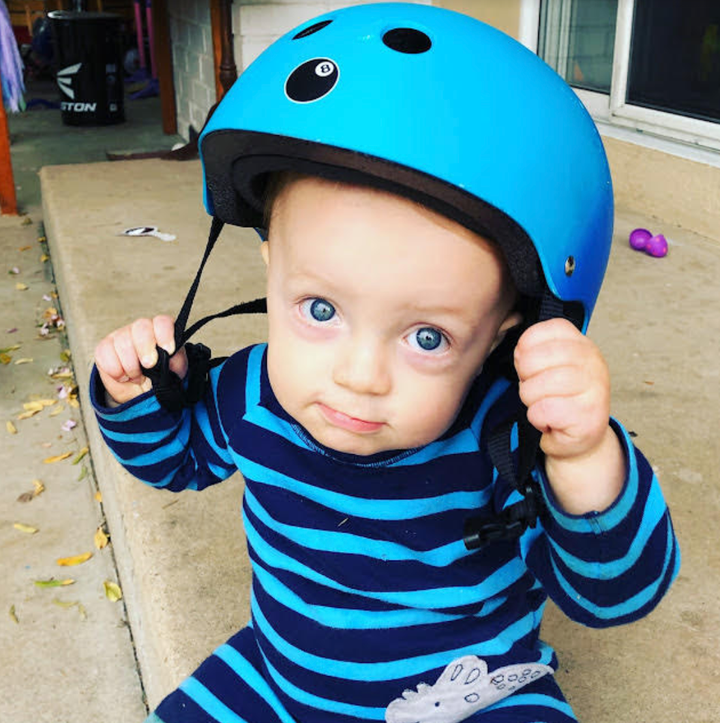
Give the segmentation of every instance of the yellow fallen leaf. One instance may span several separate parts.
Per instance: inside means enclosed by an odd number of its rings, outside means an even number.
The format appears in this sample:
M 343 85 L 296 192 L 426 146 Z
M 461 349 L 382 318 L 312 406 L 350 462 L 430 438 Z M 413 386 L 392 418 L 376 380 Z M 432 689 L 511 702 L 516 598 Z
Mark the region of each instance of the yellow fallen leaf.
M 21 348 L 21 344 L 19 343 L 15 344 L 8 347 L 0 348 L 0 353 L 6 353 L 10 352 L 15 351 Z
M 12 358 L 9 354 L 1 352 L 0 353 L 0 363 L 7 365 L 11 362 Z
M 60 354 L 61 361 L 68 363 L 72 357 L 72 352 L 68 349 L 64 349 Z
M 57 580 L 53 578 L 47 580 L 38 580 L 33 583 L 40 588 L 51 588 L 63 586 L 67 586 L 71 585 L 75 583 L 75 579 L 71 579 Z
M 34 362 L 34 358 L 22 358 L 15 361 L 15 365 L 20 365 Z
M 68 458 L 72 455 L 72 452 L 67 452 L 62 454 L 49 457 L 42 461 L 46 464 L 48 464 L 56 462 L 61 461 Z
M 25 251 L 29 250 L 33 247 L 30 245 L 24 245 L 26 246 L 18 247 L 18 250 L 22 252 Z
M 43 483 L 37 479 L 33 479 L 34 490 L 33 495 L 36 496 L 40 495 L 41 493 L 45 491 L 45 487 Z
M 38 240 L 39 243 L 45 243 L 47 240 L 45 236 L 43 235 L 44 236 L 39 236 L 37 240 Z
M 79 452 L 72 462 L 73 465 L 77 465 L 88 453 L 89 450 L 87 446 L 84 446 Z
M 97 549 L 102 549 L 106 547 L 109 541 L 109 538 L 102 527 L 101 525 L 96 531 L 94 535 L 94 543 Z
M 12 421 L 6 421 L 6 428 L 8 433 L 11 434 L 16 434 L 18 433 L 17 429 L 13 423 Z
M 99 502 L 102 502 L 102 493 L 99 491 L 97 491 L 94 496 L 95 500 Z
M 68 398 L 68 404 L 72 407 L 77 409 L 79 408 L 79 404 L 78 399 L 70 397 L 72 398 Z
M 16 529 L 22 532 L 29 534 L 36 534 L 39 530 L 38 528 L 22 523 L 14 523 L 13 526 Z
M 30 402 L 24 403 L 23 406 L 26 410 L 41 410 L 47 407 L 55 405 L 58 400 L 46 398 L 44 399 L 34 400 Z
M 116 602 L 122 599 L 122 592 L 120 587 L 115 583 L 108 581 L 103 582 L 106 597 L 112 602 Z
M 42 411 L 42 408 L 38 409 L 32 410 L 31 411 L 27 411 L 22 413 L 15 418 L 18 420 L 22 420 L 30 418 Z
M 15 609 L 15 605 L 12 605 L 9 610 L 9 615 L 13 621 L 17 624 L 19 624 L 19 621 L 16 614 Z
M 78 482 L 84 479 L 87 475 L 88 474 L 88 470 L 86 466 L 84 464 L 81 469 L 81 472 L 78 478 Z
M 46 254 L 42 254 L 40 257 L 40 262 L 44 262 L 48 261 L 50 257 Z
M 17 282 L 15 286 L 16 290 L 22 291 L 27 290 L 28 290 L 29 287 L 25 284 L 21 282 Z
M 50 417 L 54 417 L 61 413 L 64 409 L 65 408 L 63 404 L 58 404 L 49 414 Z
M 55 562 L 60 566 L 74 566 L 79 565 L 89 560 L 93 556 L 93 552 L 86 552 L 79 555 L 69 557 L 65 558 L 58 558 Z

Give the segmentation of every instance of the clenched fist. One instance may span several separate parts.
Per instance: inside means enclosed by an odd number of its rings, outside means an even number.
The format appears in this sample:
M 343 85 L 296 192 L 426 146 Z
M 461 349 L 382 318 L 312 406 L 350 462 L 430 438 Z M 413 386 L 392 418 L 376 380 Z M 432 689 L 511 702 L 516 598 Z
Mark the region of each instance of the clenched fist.
M 567 512 L 578 514 L 605 509 L 615 500 L 621 489 L 625 474 L 624 456 L 619 441 L 609 424 L 610 410 L 610 379 L 608 367 L 598 347 L 569 321 L 562 319 L 554 319 L 531 326 L 520 338 L 515 349 L 514 364 L 520 381 L 519 392 L 531 424 L 542 433 L 541 447 L 546 456 L 545 465 L 549 480 L 557 497 Z
M 153 383 L 143 374 L 141 366 L 150 370 L 158 361 L 156 346 L 163 348 L 171 355 L 175 350 L 173 317 L 162 315 L 150 319 L 142 318 L 111 333 L 98 344 L 95 353 L 95 362 L 102 381 L 109 396 L 117 403 L 124 403 L 151 389 Z M 181 348 L 169 361 L 170 370 L 174 372 L 182 379 L 187 373 L 188 364 L 185 349 Z

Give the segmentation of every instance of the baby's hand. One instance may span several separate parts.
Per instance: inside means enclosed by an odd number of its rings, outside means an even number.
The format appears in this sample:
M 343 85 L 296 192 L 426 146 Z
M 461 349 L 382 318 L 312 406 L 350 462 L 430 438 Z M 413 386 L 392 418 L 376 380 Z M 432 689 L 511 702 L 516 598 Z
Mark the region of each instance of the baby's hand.
M 608 367 L 597 346 L 570 322 L 563 319 L 554 319 L 531 326 L 520 338 L 515 350 L 514 360 L 520 383 L 520 397 L 528 409 L 527 414 L 529 422 L 542 433 L 541 447 L 547 456 L 566 458 L 585 454 L 591 451 L 601 442 L 608 426 L 610 410 L 610 383 Z
M 153 383 L 142 373 L 141 366 L 150 370 L 158 361 L 156 346 L 163 348 L 171 355 L 175 349 L 173 319 L 169 316 L 158 316 L 153 319 L 140 319 L 111 333 L 100 342 L 95 351 L 95 362 L 102 381 L 108 394 L 117 403 L 124 403 L 151 389 Z M 188 365 L 185 349 L 181 348 L 178 353 L 171 357 L 169 364 L 170 370 L 176 373 L 181 379 L 185 377 Z
M 515 352 L 515 365 L 520 382 L 520 398 L 527 407 L 527 417 L 531 424 L 542 433 L 541 447 L 545 455 L 545 470 L 556 497 L 566 511 L 575 514 L 604 510 L 618 497 L 625 477 L 624 455 L 618 439 L 609 424 L 610 408 L 610 380 L 608 367 L 598 347 L 567 320 L 554 319 L 533 325 L 519 339 Z

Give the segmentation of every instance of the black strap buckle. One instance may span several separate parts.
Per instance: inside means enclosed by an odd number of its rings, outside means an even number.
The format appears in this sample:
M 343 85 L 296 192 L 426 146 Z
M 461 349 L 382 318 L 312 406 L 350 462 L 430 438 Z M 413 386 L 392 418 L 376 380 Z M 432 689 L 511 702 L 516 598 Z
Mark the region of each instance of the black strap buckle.
M 542 499 L 535 483 L 527 481 L 522 492 L 524 496 L 522 500 L 504 509 L 497 516 L 475 516 L 466 519 L 463 532 L 463 540 L 467 550 L 476 550 L 494 541 L 511 541 L 520 537 L 528 527 L 534 528 L 543 504 Z

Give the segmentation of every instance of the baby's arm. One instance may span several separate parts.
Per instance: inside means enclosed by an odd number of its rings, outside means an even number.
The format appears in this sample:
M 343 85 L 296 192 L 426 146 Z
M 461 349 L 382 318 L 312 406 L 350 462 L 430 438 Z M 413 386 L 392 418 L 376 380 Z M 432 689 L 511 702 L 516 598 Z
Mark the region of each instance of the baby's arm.
M 104 387 L 111 400 L 118 404 L 124 403 L 150 390 L 152 386 L 150 379 L 144 375 L 141 367 L 149 369 L 155 365 L 158 359 L 156 346 L 163 348 L 171 355 L 175 351 L 174 330 L 174 322 L 170 316 L 157 316 L 152 319 L 140 319 L 111 333 L 100 342 L 95 351 L 95 362 Z M 181 348 L 169 361 L 170 370 L 174 372 L 182 379 L 187 373 L 187 360 L 185 349 Z
M 661 599 L 678 573 L 680 557 L 668 509 L 653 470 L 618 422 L 609 422 L 610 388 L 608 368 L 595 344 L 578 332 L 569 322 L 554 320 L 533 326 L 519 340 L 516 356 L 521 398 L 528 407 L 528 420 L 542 432 L 541 446 L 545 454 L 544 485 L 548 511 L 541 524 L 527 531 L 520 543 L 525 561 L 556 604 L 571 618 L 595 628 L 633 621 L 647 614 Z
M 515 365 L 520 381 L 520 397 L 528 409 L 528 420 L 542 433 L 541 447 L 545 455 L 545 470 L 554 494 L 565 512 L 578 515 L 607 509 L 619 496 L 625 477 L 626 464 L 621 445 L 610 424 L 610 381 L 608 367 L 597 346 L 567 320 L 555 319 L 531 326 L 520 338 L 515 351 Z
M 120 463 L 132 474 L 150 485 L 174 491 L 203 488 L 221 481 L 237 470 L 228 449 L 217 403 L 217 388 L 223 365 L 217 365 L 211 370 L 203 398 L 192 406 L 176 412 L 163 408 L 153 394 L 151 381 L 144 375 L 141 367 L 150 368 L 157 362 L 156 345 L 171 353 L 174 349 L 174 323 L 170 316 L 159 316 L 152 320 L 141 319 L 112 333 L 100 342 L 96 350 L 96 366 L 91 376 L 90 397 L 104 439 Z M 187 373 L 188 363 L 184 348 L 170 358 L 170 369 L 183 379 Z

